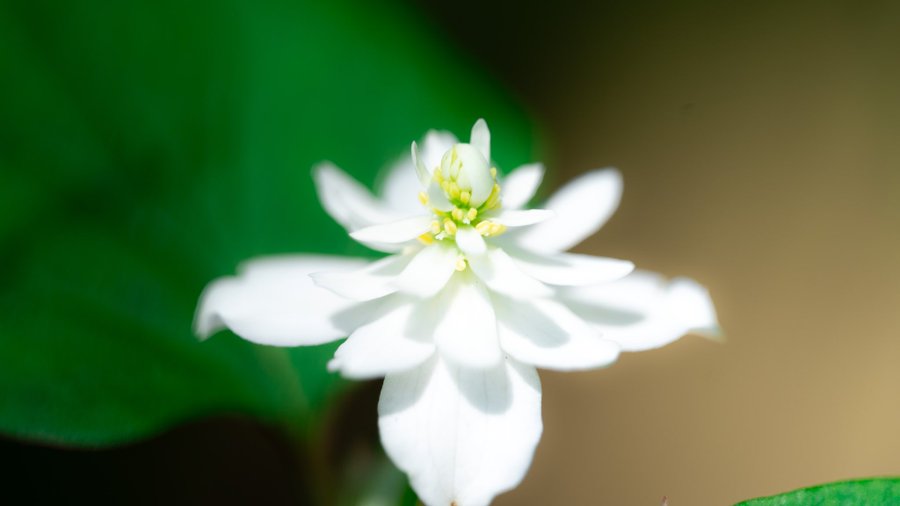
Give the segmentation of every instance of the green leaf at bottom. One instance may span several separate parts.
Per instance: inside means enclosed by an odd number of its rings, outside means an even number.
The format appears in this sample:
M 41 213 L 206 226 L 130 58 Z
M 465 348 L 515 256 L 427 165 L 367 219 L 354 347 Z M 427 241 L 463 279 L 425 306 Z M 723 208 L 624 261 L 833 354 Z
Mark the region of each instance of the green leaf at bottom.
M 735 506 L 857 506 L 900 505 L 900 478 L 874 478 L 839 482 L 815 486 L 773 496 L 754 499 L 742 502 Z

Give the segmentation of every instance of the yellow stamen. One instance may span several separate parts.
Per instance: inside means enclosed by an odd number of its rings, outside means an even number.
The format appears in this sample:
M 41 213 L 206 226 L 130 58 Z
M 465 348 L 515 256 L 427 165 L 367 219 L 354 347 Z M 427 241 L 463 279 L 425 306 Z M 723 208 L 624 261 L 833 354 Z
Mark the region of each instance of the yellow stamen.
M 483 205 L 484 208 L 491 209 L 495 208 L 499 205 L 500 193 L 500 185 L 495 183 L 490 194 L 488 198 Z
M 475 228 L 478 233 L 484 236 L 489 235 L 492 223 L 493 222 L 487 221 L 481 221 Z
M 470 192 L 468 191 L 461 191 L 459 197 L 460 202 L 464 204 L 468 204 L 470 200 L 471 196 Z
M 425 245 L 429 245 L 433 244 L 435 240 L 434 236 L 429 233 L 426 233 L 419 236 L 418 239 L 421 243 Z
M 419 192 L 418 197 L 419 200 L 422 205 L 427 205 L 428 203 L 428 195 L 424 192 Z
M 445 219 L 443 224 L 443 228 L 445 232 L 449 235 L 455 235 L 457 231 L 457 225 L 453 221 L 449 219 Z
M 477 216 L 478 212 L 476 208 L 470 208 L 467 213 L 466 217 L 470 222 L 474 220 Z
M 441 229 L 441 224 L 436 220 L 431 222 L 430 227 L 430 233 L 434 235 L 440 233 Z
M 458 257 L 458 258 L 455 265 L 455 269 L 460 272 L 464 271 L 466 269 L 467 265 L 466 259 L 462 257 Z
M 449 185 L 449 194 L 452 199 L 459 199 L 460 197 L 461 191 L 457 183 L 454 182 Z
M 496 236 L 501 234 L 505 232 L 506 230 L 506 226 L 496 223 L 492 223 L 490 229 L 490 235 L 492 236 Z
M 452 218 L 457 221 L 462 221 L 463 219 L 463 212 L 460 208 L 454 207 L 451 213 Z
M 493 179 L 496 180 L 497 174 L 498 172 L 496 167 L 492 167 L 490 170 L 490 173 Z

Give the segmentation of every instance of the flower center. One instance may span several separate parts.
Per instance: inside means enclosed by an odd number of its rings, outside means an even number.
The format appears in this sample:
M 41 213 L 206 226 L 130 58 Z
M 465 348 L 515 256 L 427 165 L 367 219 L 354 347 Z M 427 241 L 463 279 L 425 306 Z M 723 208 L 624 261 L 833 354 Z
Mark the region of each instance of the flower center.
M 434 206 L 426 192 L 420 192 L 419 199 L 423 205 L 429 207 L 435 218 L 431 225 L 431 230 L 418 238 L 423 244 L 431 244 L 437 241 L 455 241 L 455 235 L 460 227 L 474 227 L 477 232 L 485 237 L 493 237 L 502 234 L 507 229 L 504 225 L 491 221 L 490 217 L 501 208 L 501 189 L 497 179 L 497 169 L 489 164 L 475 148 L 467 144 L 457 144 L 445 153 L 440 164 L 433 171 L 432 190 L 438 190 L 449 201 L 449 206 Z M 464 259 L 458 266 L 459 271 L 465 269 Z

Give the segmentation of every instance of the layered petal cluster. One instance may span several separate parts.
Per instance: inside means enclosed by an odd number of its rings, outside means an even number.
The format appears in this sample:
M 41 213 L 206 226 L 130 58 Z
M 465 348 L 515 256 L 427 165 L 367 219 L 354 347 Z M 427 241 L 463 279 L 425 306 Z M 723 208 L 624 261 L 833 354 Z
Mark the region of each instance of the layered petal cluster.
M 542 180 L 543 168 L 539 163 L 520 167 L 502 178 L 491 162 L 489 129 L 481 119 L 473 127 L 469 143 L 461 143 L 448 132 L 429 131 L 420 145 L 412 143 L 411 156 L 390 169 L 380 198 L 331 164 L 323 163 L 313 170 L 319 196 L 326 211 L 360 243 L 389 255 L 375 261 L 306 255 L 252 260 L 235 276 L 212 281 L 201 297 L 195 325 L 201 338 L 227 327 L 245 339 L 262 344 L 282 346 L 313 345 L 347 337 L 327 367 L 355 379 L 385 377 L 379 408 L 379 427 L 384 448 L 426 504 L 468 506 L 488 504 L 494 496 L 519 484 L 527 470 L 542 431 L 540 385 L 536 369 L 580 370 L 610 365 L 622 351 L 638 351 L 663 346 L 689 332 L 718 334 L 716 315 L 707 291 L 689 278 L 666 279 L 659 275 L 635 270 L 632 262 L 565 252 L 598 230 L 616 210 L 622 190 L 621 176 L 614 168 L 591 172 L 565 185 L 539 209 L 525 209 Z

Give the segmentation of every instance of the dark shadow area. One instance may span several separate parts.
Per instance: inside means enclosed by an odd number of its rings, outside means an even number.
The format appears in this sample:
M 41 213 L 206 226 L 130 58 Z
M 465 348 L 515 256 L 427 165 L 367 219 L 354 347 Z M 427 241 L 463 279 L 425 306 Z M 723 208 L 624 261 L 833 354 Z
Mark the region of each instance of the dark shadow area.
M 292 445 L 283 434 L 246 419 L 234 417 L 220 417 L 184 425 L 151 440 L 120 448 L 99 451 L 75 450 L 37 446 L 6 439 L 0 441 L 0 452 L 6 465 L 1 478 L 0 504 L 271 504 L 314 504 L 309 492 L 309 475 L 292 451 Z

